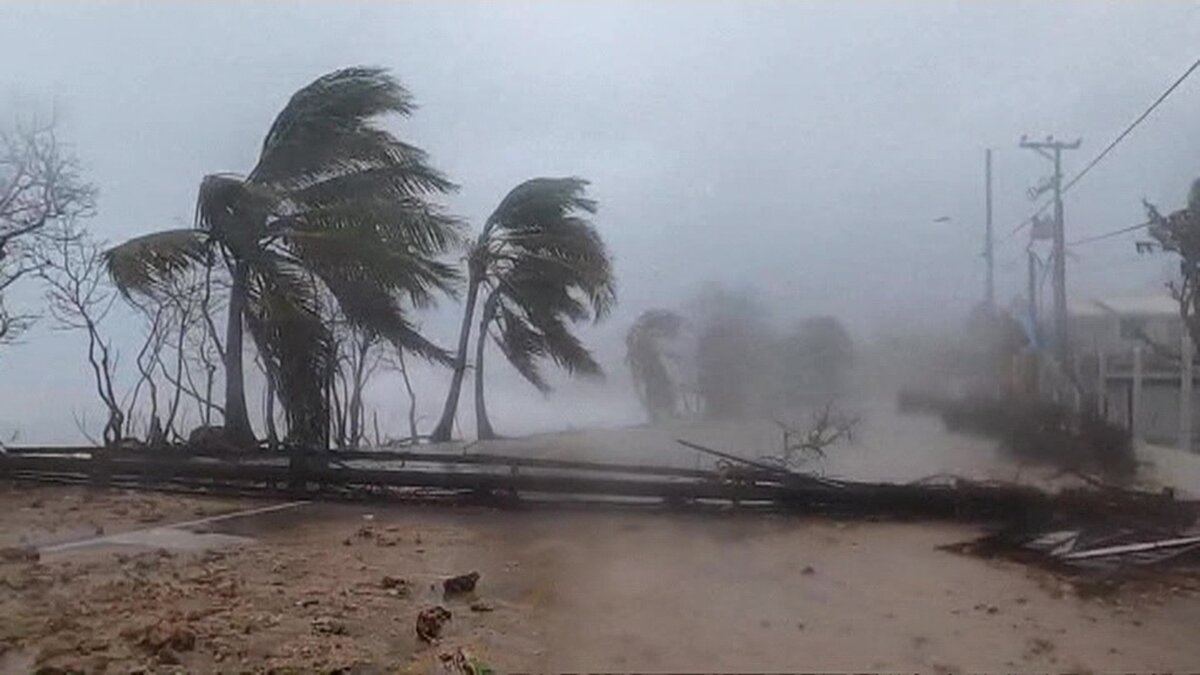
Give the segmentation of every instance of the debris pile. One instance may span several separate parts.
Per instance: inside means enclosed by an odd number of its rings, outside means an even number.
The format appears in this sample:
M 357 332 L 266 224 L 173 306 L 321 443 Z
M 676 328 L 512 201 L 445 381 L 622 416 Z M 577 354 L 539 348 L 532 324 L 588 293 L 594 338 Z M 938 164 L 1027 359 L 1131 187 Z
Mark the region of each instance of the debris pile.
M 1003 556 L 1077 572 L 1094 572 L 1110 578 L 1134 567 L 1148 568 L 1173 563 L 1200 561 L 1200 532 L 1193 530 L 1182 532 L 1148 523 L 1140 527 L 1116 526 L 1107 522 L 1093 522 L 1072 526 L 1064 524 L 1031 530 L 1007 528 L 955 549 L 985 556 Z

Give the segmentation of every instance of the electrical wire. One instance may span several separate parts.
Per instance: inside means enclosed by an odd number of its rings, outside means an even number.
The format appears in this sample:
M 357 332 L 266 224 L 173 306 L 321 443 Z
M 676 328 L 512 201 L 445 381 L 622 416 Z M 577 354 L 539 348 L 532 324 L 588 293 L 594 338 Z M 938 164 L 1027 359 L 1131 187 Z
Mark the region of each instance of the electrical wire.
M 1187 79 L 1195 71 L 1200 67 L 1200 58 L 1198 58 L 1161 94 L 1107 146 L 1081 170 L 1063 186 L 1061 193 L 1065 194 L 1113 150 Z M 1039 216 L 1051 205 L 1053 201 L 1047 201 L 1031 215 L 1022 221 L 1007 234 L 999 243 L 1003 243 L 1017 234 Z M 1113 232 L 1099 237 L 1114 236 L 1123 232 Z M 1124 231 L 1132 231 L 1135 227 Z
M 1200 58 L 1199 58 L 1178 78 L 1140 115 L 1098 155 L 1090 162 L 1065 185 L 1062 190 L 1064 194 L 1102 160 L 1144 120 L 1200 66 Z
M 1087 237 L 1067 243 L 1067 247 L 1073 247 L 1106 239 L 1148 227 L 1151 223 L 1149 221 L 1097 235 Z

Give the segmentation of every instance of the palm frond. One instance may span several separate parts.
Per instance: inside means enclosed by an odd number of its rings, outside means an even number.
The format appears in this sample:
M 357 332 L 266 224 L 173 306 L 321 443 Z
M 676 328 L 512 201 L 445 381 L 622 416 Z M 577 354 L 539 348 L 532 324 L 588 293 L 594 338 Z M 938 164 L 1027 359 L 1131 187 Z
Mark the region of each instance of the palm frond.
M 209 254 L 209 239 L 202 231 L 188 230 L 169 230 L 136 237 L 105 251 L 104 258 L 108 272 L 118 289 L 127 297 L 134 293 L 155 296 L 166 290 L 172 280 L 181 275 L 194 265 L 208 264 Z
M 390 113 L 407 117 L 415 107 L 411 96 L 385 69 L 356 67 L 339 70 L 321 77 L 297 92 L 277 117 L 265 139 L 259 162 L 250 176 L 254 182 L 285 185 L 294 188 L 329 177 L 375 167 L 394 165 L 424 165 L 427 159 L 423 151 L 398 141 L 388 133 L 373 126 L 373 118 Z
M 354 229 L 371 231 L 384 243 L 405 248 L 426 255 L 440 255 L 461 244 L 464 226 L 461 221 L 444 213 L 437 207 L 419 197 L 381 195 L 364 195 L 357 198 L 315 206 L 301 205 L 296 211 L 275 221 L 272 226 L 275 231 L 299 230 L 309 232 Z
M 547 355 L 560 367 L 572 375 L 599 377 L 603 375 L 602 369 L 591 353 L 559 317 L 555 316 L 534 317 L 534 324 L 544 337 Z
M 411 197 L 452 192 L 458 187 L 443 174 L 427 164 L 423 152 L 415 148 L 393 162 L 370 166 L 354 172 L 336 174 L 321 180 L 317 180 L 294 191 L 292 197 L 310 207 L 319 207 L 367 198 L 379 198 L 406 199 Z
M 578 215 L 595 213 L 596 203 L 585 196 L 587 182 L 578 178 L 540 178 L 527 181 L 513 189 L 505 198 L 488 221 L 492 229 L 485 241 L 495 276 L 507 276 L 513 284 L 520 284 L 525 279 L 543 279 L 547 285 L 560 285 L 586 296 L 595 321 L 605 317 L 617 300 L 611 256 L 600 234 L 589 220 Z
M 585 196 L 588 181 L 577 177 L 559 178 L 542 178 L 527 179 L 509 192 L 489 218 L 485 227 L 496 227 L 513 230 L 530 229 L 546 229 L 573 212 L 595 213 L 597 205 L 595 201 Z
M 348 283 L 371 283 L 384 293 L 405 295 L 415 307 L 428 307 L 436 301 L 436 293 L 453 294 L 459 277 L 457 269 L 441 261 L 406 250 L 399 243 L 383 240 L 370 228 L 356 227 L 339 230 L 290 230 L 283 238 L 290 254 L 294 256 L 297 263 L 310 270 L 329 285 Z
M 327 441 L 329 406 L 325 390 L 336 364 L 333 340 L 321 316 L 316 288 L 303 271 L 278 258 L 262 257 L 252 266 L 247 291 L 246 322 L 286 413 L 290 440 L 323 448 Z
M 326 280 L 326 286 L 336 300 L 342 313 L 351 325 L 378 335 L 389 341 L 397 348 L 414 354 L 431 362 L 447 365 L 453 361 L 452 354 L 424 338 L 407 318 L 396 298 L 386 292 L 377 284 L 369 282 L 335 278 Z
M 499 330 L 493 337 L 508 361 L 521 375 L 541 392 L 546 393 L 551 389 L 540 372 L 538 361 L 545 353 L 544 339 L 516 312 L 501 303 L 496 318 Z
M 602 376 L 602 370 L 591 353 L 571 331 L 561 316 L 556 313 L 531 310 L 530 305 L 514 302 L 509 294 L 497 294 L 496 320 L 500 329 L 494 338 L 509 361 L 525 379 L 542 391 L 548 391 L 549 387 L 540 373 L 537 362 L 542 359 L 549 359 L 571 375 Z

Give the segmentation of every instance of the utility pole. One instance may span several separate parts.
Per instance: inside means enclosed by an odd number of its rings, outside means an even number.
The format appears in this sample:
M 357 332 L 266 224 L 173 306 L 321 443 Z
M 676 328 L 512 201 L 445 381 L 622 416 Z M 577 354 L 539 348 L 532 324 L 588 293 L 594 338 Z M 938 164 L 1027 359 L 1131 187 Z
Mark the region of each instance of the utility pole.
M 1057 141 L 1051 136 L 1042 141 L 1030 141 L 1023 137 L 1020 143 L 1020 147 L 1031 149 L 1052 162 L 1054 166 L 1054 172 L 1050 185 L 1054 192 L 1053 254 L 1054 272 L 1054 318 L 1055 352 L 1061 368 L 1066 372 L 1070 365 L 1065 277 L 1065 241 L 1062 196 L 1062 180 L 1061 155 L 1063 150 L 1072 150 L 1080 147 L 1081 139 L 1070 142 Z
M 1027 309 L 1035 345 L 1040 346 L 1040 333 L 1038 325 L 1037 279 L 1038 265 L 1038 259 L 1031 246 L 1027 251 L 1027 260 L 1028 270 Z
M 995 306 L 994 263 L 993 230 L 992 169 L 992 151 L 989 147 L 985 152 L 985 168 L 986 222 L 984 256 L 986 263 L 985 305 L 989 312 L 993 311 Z

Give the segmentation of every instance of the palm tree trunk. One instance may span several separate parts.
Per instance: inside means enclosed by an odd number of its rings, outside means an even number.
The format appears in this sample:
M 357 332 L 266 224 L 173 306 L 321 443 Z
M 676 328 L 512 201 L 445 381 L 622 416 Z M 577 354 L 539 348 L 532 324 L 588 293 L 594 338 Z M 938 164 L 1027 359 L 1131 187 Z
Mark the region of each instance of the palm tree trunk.
M 454 367 L 450 387 L 441 417 L 430 438 L 432 442 L 445 442 L 450 440 L 463 380 L 467 364 L 466 360 L 471 328 L 471 323 L 481 281 L 479 276 L 472 273 L 468 288 Z
M 235 263 L 232 274 L 226 331 L 225 354 L 225 431 L 231 441 L 238 444 L 254 444 L 255 438 L 249 420 L 245 394 L 245 388 L 243 366 L 243 315 L 246 303 L 246 289 L 248 272 L 243 263 Z
M 486 440 L 498 438 L 487 415 L 484 391 L 484 356 L 489 324 L 493 317 L 497 300 L 497 293 L 493 292 L 486 300 L 483 309 L 477 338 L 477 345 L 475 365 L 475 401 L 477 436 L 479 440 Z
M 275 388 L 268 377 L 265 409 L 265 422 L 267 430 L 267 437 L 271 448 L 277 448 L 279 444 L 279 439 L 277 429 L 274 418 L 275 412 L 276 395 Z

